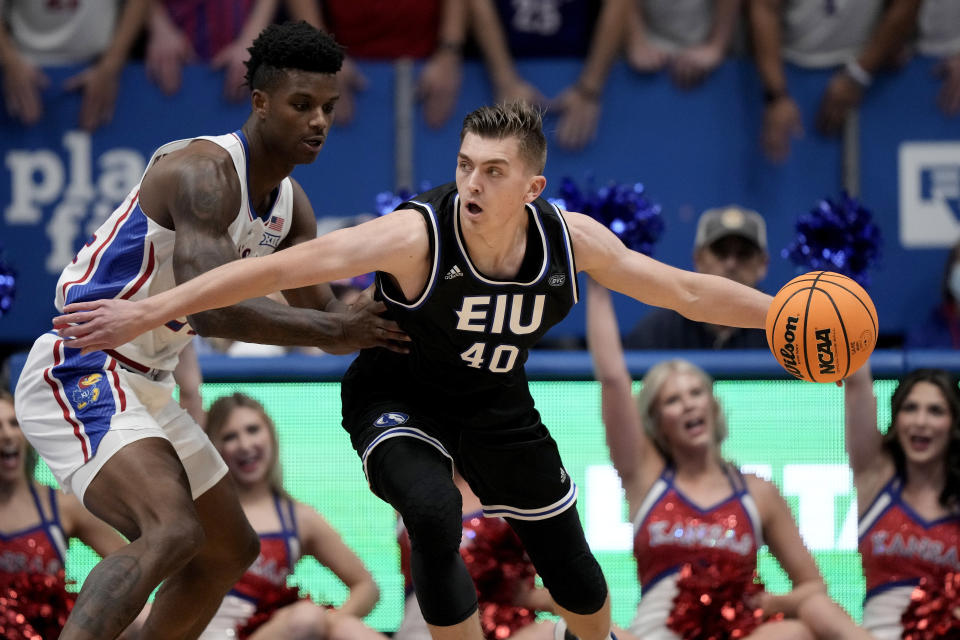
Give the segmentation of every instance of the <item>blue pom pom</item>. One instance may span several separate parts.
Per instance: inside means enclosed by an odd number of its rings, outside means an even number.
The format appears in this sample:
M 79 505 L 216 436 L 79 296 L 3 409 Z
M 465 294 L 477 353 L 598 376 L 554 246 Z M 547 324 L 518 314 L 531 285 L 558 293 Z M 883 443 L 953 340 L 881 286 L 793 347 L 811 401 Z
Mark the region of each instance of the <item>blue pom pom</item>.
M 569 211 L 576 211 L 589 215 L 607 227 L 630 249 L 652 256 L 654 246 L 663 234 L 664 224 L 660 205 L 649 200 L 643 183 L 623 184 L 612 182 L 598 189 L 593 189 L 593 178 L 588 176 L 588 189 L 585 195 L 571 179 L 566 177 L 562 179 L 559 198 L 550 200 L 559 207 Z
M 15 298 L 16 292 L 17 271 L 7 262 L 3 255 L 2 248 L 0 248 L 0 318 L 11 310 Z
M 401 204 L 409 200 L 414 196 L 429 190 L 432 188 L 428 180 L 421 183 L 419 192 L 413 192 L 406 188 L 402 188 L 395 192 L 389 191 L 384 191 L 377 194 L 376 199 L 376 210 L 379 216 L 385 215 L 393 211 Z
M 796 238 L 781 252 L 783 257 L 791 260 L 798 268 L 798 272 L 814 270 L 834 271 L 850 277 L 866 288 L 870 282 L 869 270 L 879 262 L 882 237 L 880 229 L 873 221 L 873 214 L 856 199 L 843 192 L 838 201 L 823 199 L 809 212 L 800 215 L 796 224 Z

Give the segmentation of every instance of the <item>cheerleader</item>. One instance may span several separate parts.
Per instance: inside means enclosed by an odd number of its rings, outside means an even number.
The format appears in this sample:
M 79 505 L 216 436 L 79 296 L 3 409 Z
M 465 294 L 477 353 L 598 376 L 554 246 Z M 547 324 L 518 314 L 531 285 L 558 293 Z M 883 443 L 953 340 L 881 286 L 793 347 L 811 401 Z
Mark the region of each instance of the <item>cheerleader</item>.
M 53 638 L 58 636 L 74 603 L 75 594 L 66 591 L 65 562 L 69 540 L 76 537 L 103 557 L 127 544 L 120 535 L 85 509 L 76 497 L 38 483 L 33 479 L 38 456 L 24 438 L 15 415 L 13 395 L 0 389 L 0 629 L 5 637 L 34 637 Z
M 910 373 L 898 384 L 891 401 L 892 422 L 884 435 L 878 430 L 876 400 L 869 366 L 865 366 L 844 381 L 846 444 L 857 494 L 859 516 L 859 546 L 866 583 L 863 624 L 878 640 L 920 640 L 960 637 L 960 558 L 960 396 L 956 380 L 943 370 L 923 369 Z
M 758 550 L 766 543 L 796 587 L 825 591 L 817 566 L 802 541 L 788 505 L 772 483 L 750 474 L 743 474 L 721 455 L 721 444 L 728 430 L 708 374 L 688 361 L 673 360 L 660 363 L 648 372 L 635 402 L 631 394 L 632 381 L 624 361 L 617 323 L 608 290 L 588 279 L 588 340 L 597 380 L 601 383 L 603 421 L 612 462 L 621 478 L 635 532 L 634 549 L 642 595 L 630 632 L 646 640 L 673 640 L 709 636 L 714 633 L 752 639 L 802 640 L 815 637 L 807 625 L 796 619 L 786 619 L 776 611 L 757 612 L 764 600 L 762 587 L 754 581 Z
M 253 640 L 278 638 L 302 640 L 386 640 L 384 636 L 363 624 L 362 618 L 372 610 L 379 597 L 379 591 L 371 575 L 360 559 L 343 541 L 337 532 L 315 509 L 290 497 L 283 488 L 276 431 L 272 421 L 258 401 L 240 392 L 217 399 L 209 409 L 206 421 L 207 434 L 226 462 L 237 489 L 243 511 L 260 538 L 260 554 L 225 598 L 199 640 L 228 640 L 235 637 Z M 339 608 L 318 605 L 286 584 L 297 562 L 304 555 L 311 556 L 334 573 L 348 587 L 349 595 Z

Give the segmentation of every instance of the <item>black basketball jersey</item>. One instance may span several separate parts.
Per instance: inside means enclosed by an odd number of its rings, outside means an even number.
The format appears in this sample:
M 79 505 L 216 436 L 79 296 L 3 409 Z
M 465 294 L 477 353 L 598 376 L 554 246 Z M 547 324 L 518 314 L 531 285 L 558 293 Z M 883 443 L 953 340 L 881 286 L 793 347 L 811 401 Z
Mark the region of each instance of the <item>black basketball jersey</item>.
M 458 216 L 459 200 L 454 182 L 428 191 L 398 207 L 417 210 L 424 216 L 430 236 L 431 267 L 424 290 L 414 299 L 408 301 L 390 275 L 380 272 L 376 276 L 377 297 L 388 307 L 388 315 L 412 338 L 411 353 L 405 356 L 382 349 L 364 350 L 354 362 L 344 384 L 361 385 L 370 393 L 388 395 L 468 428 L 489 428 L 504 425 L 533 410 L 524 367 L 530 349 L 548 329 L 564 318 L 579 296 L 570 233 L 558 209 L 541 198 L 527 206 L 528 226 L 525 256 L 517 276 L 506 281 L 488 277 L 476 268 L 468 255 Z M 356 394 L 344 392 L 345 412 L 350 410 L 348 403 L 363 401 Z

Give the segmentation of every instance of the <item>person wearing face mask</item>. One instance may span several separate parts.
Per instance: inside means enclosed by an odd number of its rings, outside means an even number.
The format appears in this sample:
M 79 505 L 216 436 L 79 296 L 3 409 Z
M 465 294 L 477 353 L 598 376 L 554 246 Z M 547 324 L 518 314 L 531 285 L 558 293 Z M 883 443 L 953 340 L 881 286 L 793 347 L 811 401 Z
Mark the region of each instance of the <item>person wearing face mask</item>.
M 766 276 L 769 260 L 767 249 L 765 220 L 758 212 L 733 205 L 705 210 L 699 218 L 695 237 L 693 258 L 695 270 L 701 273 L 721 276 L 753 288 Z M 670 309 L 660 308 L 648 312 L 624 339 L 624 347 L 628 349 L 768 349 L 764 330 L 715 325 L 693 321 Z
M 774 484 L 751 474 L 741 473 L 735 465 L 722 457 L 721 446 L 728 428 L 708 374 L 694 364 L 678 359 L 663 361 L 647 371 L 636 399 L 631 395 L 632 379 L 624 361 L 614 309 L 608 289 L 588 278 L 587 297 L 587 336 L 596 379 L 600 382 L 602 415 L 610 458 L 621 479 L 634 529 L 634 550 L 642 596 L 629 632 L 645 640 L 677 640 L 688 636 L 683 632 L 705 593 L 726 610 L 737 612 L 731 620 L 719 615 L 697 621 L 702 637 L 738 637 L 750 640 L 851 639 L 863 637 L 850 618 L 828 596 L 815 561 L 803 542 L 789 507 Z M 781 597 L 769 594 L 753 583 L 758 551 L 765 543 L 793 583 L 793 591 Z
M 908 328 L 905 344 L 907 348 L 960 348 L 960 242 L 957 242 L 949 253 L 944 269 L 941 285 L 941 303 L 931 311 L 924 323 Z
M 299 640 L 385 640 L 385 636 L 363 624 L 361 618 L 371 611 L 379 598 L 379 589 L 361 560 L 344 542 L 338 533 L 313 507 L 295 500 L 283 489 L 277 436 L 274 423 L 258 401 L 242 393 L 217 398 L 208 411 L 206 425 L 207 433 L 226 463 L 240 499 L 241 507 L 260 539 L 260 555 L 224 598 L 210 623 L 200 636 L 200 640 L 293 638 Z M 287 580 L 301 556 L 311 556 L 334 573 L 349 589 L 346 599 L 337 609 L 321 606 L 306 598 L 299 598 L 294 590 L 287 587 Z
M 844 386 L 846 445 L 856 490 L 859 519 L 859 546 L 866 586 L 862 625 L 878 640 L 935 636 L 911 634 L 910 629 L 936 626 L 921 606 L 928 603 L 929 595 L 951 592 L 943 585 L 960 570 L 957 553 L 960 542 L 960 396 L 956 378 L 940 369 L 922 369 L 911 372 L 898 385 L 891 399 L 891 424 L 884 435 L 878 428 L 877 408 L 870 368 L 868 364 L 846 379 Z M 960 625 L 948 616 L 960 605 L 957 597 L 938 596 L 954 634 Z M 947 631 L 935 637 L 958 637 Z

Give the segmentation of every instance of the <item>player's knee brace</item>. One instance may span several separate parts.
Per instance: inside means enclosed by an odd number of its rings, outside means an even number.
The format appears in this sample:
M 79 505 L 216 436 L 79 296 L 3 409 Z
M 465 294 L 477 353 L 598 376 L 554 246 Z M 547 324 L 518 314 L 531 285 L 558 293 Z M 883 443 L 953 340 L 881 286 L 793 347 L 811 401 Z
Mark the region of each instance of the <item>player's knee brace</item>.
M 534 522 L 511 520 L 511 524 L 522 540 L 544 584 L 555 601 L 566 610 L 579 615 L 589 615 L 600 610 L 607 598 L 607 586 L 600 566 L 589 550 L 576 510 L 571 508 L 559 515 L 544 521 Z
M 375 490 L 401 514 L 411 541 L 411 569 L 419 604 L 425 620 L 431 625 L 448 626 L 464 621 L 477 607 L 476 590 L 459 553 L 462 530 L 462 497 L 451 478 L 449 461 L 429 445 L 407 438 L 395 438 L 382 444 L 379 458 L 371 459 Z
M 600 610 L 607 598 L 607 586 L 601 568 L 587 548 L 587 550 L 573 557 L 558 555 L 555 562 L 549 562 L 546 570 L 537 565 L 538 571 L 546 587 L 555 601 L 566 610 L 579 615 L 589 615 Z
M 411 540 L 411 569 L 420 607 L 425 620 L 431 625 L 448 626 L 464 621 L 477 607 L 476 590 L 459 553 L 459 547 L 462 533 L 461 498 L 459 491 L 450 483 L 449 489 L 438 486 L 421 485 L 411 490 L 409 500 L 401 512 Z

